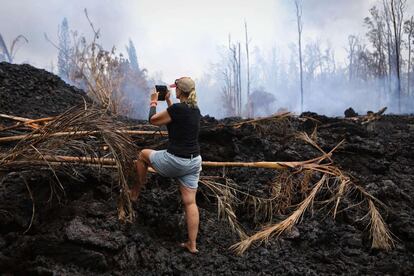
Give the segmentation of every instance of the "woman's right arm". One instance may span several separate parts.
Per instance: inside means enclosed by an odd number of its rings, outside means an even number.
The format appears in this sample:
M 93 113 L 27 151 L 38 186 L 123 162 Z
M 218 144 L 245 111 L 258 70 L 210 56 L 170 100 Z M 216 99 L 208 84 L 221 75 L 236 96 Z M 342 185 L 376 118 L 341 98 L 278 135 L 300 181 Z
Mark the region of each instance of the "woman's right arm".
M 152 124 L 157 126 L 166 125 L 172 121 L 172 120 L 167 110 L 164 110 L 164 111 L 157 113 L 150 117 L 149 122 Z
M 158 126 L 165 125 L 171 122 L 172 120 L 167 110 L 158 113 L 157 114 L 156 109 L 158 98 L 158 92 L 155 91 L 157 90 L 153 90 L 150 97 L 151 99 L 148 122 L 149 120 L 150 124 L 152 124 Z
M 171 96 L 170 92 L 168 92 L 165 97 L 166 102 L 169 108 L 173 103 L 172 100 L 170 98 L 170 94 Z

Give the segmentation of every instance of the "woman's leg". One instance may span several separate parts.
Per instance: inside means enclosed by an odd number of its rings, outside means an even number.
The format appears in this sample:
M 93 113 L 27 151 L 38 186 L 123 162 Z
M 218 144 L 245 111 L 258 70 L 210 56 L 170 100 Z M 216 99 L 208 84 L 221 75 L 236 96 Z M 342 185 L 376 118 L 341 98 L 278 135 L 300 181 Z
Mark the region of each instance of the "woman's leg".
M 199 222 L 199 213 L 198 208 L 196 204 L 196 195 L 197 189 L 188 188 L 181 184 L 180 189 L 181 195 L 185 210 L 186 219 L 188 234 L 188 241 L 183 244 L 192 254 L 198 252 L 196 245 L 196 241 L 198 232 Z
M 131 200 L 136 202 L 140 194 L 141 190 L 145 185 L 147 181 L 147 176 L 148 166 L 151 166 L 150 157 L 149 159 L 150 154 L 155 150 L 147 149 L 143 149 L 140 153 L 137 161 L 136 162 L 137 177 L 136 182 L 132 189 L 131 190 Z

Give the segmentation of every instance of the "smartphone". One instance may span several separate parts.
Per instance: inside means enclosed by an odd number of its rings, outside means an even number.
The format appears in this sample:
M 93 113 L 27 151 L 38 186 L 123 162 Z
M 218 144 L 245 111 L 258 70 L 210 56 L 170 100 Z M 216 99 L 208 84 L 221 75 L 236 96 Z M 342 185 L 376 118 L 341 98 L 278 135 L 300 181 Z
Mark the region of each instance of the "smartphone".
M 155 88 L 158 93 L 159 93 L 158 96 L 158 101 L 164 101 L 167 93 L 168 93 L 168 90 L 166 85 L 155 85 Z

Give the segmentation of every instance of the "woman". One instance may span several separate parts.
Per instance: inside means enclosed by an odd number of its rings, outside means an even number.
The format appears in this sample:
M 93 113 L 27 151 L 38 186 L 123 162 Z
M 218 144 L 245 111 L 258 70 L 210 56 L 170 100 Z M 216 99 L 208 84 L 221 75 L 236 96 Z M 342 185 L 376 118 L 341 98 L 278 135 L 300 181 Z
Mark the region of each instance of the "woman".
M 201 167 L 201 162 L 200 149 L 198 141 L 199 129 L 201 115 L 197 105 L 197 100 L 194 81 L 188 77 L 183 77 L 176 80 L 174 84 L 169 87 L 176 87 L 176 98 L 180 100 L 180 103 L 172 104 L 169 91 L 166 96 L 167 109 L 157 114 L 156 110 L 158 94 L 155 90 L 151 95 L 149 118 L 150 123 L 158 126 L 167 125 L 169 141 L 167 150 L 156 151 L 149 149 L 143 149 L 139 155 L 136 165 L 138 176 L 137 182 L 131 191 L 131 198 L 134 202 L 138 199 L 141 188 L 146 184 L 148 166 L 152 167 L 158 173 L 163 176 L 176 178 L 180 184 L 179 187 L 185 210 L 188 235 L 188 241 L 180 245 L 193 253 L 198 252 L 196 245 L 199 221 L 199 215 L 198 208 L 196 204 L 196 195 Z

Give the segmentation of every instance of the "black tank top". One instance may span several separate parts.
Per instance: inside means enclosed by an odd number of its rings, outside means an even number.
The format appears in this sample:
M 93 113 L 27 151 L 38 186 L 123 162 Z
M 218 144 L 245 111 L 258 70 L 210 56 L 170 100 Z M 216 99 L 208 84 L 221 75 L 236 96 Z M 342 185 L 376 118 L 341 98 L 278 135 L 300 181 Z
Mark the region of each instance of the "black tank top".
M 190 108 L 184 103 L 176 103 L 167 108 L 167 110 L 172 120 L 167 126 L 168 132 L 169 142 L 167 151 L 172 154 L 181 157 L 188 158 L 200 155 L 200 149 L 198 141 L 201 115 L 199 108 Z

